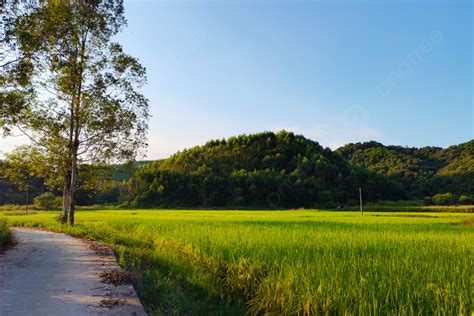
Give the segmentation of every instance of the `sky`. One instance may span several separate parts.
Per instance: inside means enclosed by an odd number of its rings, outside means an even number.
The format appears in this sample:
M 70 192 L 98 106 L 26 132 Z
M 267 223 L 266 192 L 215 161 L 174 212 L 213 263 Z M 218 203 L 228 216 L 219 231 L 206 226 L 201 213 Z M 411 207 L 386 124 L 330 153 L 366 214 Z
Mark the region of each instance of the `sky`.
M 471 1 L 310 1 L 260 0 L 168 1 L 124 0 L 128 26 L 117 38 L 128 53 L 138 58 L 148 71 L 148 84 L 143 91 L 150 101 L 152 117 L 150 121 L 148 159 L 164 158 L 182 149 L 203 144 L 212 139 L 265 131 L 290 130 L 317 141 L 324 146 L 335 149 L 347 143 L 374 140 L 387 144 L 407 146 L 448 146 L 474 139 L 473 82 L 473 5 Z M 7 151 L 21 141 L 17 139 L 0 139 L 0 150 Z

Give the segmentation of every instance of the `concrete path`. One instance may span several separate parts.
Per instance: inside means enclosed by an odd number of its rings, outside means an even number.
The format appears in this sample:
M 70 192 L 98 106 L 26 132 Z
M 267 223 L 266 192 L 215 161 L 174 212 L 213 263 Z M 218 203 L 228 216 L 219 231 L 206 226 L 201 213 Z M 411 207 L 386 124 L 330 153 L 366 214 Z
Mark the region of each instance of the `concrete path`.
M 88 246 L 85 242 L 67 235 L 31 229 L 14 228 L 13 231 L 17 242 L 16 246 L 0 256 L 0 316 L 19 315 L 65 315 L 69 316 L 78 315 L 146 315 L 131 285 L 123 285 L 117 286 L 101 283 L 101 274 L 106 271 L 119 269 L 114 256 L 106 253 L 99 254 Z

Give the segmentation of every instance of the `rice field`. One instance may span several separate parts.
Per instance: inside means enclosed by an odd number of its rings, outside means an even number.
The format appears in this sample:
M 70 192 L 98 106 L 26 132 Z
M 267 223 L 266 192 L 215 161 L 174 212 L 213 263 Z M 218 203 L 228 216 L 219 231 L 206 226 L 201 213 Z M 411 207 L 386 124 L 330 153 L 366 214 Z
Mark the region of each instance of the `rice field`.
M 114 249 L 121 265 L 137 274 L 136 288 L 150 314 L 236 314 L 285 314 L 289 315 L 338 314 L 388 315 L 421 314 L 470 315 L 474 310 L 473 286 L 474 214 L 438 213 L 365 213 L 363 217 L 356 212 L 296 211 L 239 211 L 91 210 L 77 212 L 77 225 L 73 228 L 59 225 L 57 221 L 58 212 L 41 212 L 31 215 L 0 215 L 8 220 L 10 225 L 40 226 L 101 241 Z

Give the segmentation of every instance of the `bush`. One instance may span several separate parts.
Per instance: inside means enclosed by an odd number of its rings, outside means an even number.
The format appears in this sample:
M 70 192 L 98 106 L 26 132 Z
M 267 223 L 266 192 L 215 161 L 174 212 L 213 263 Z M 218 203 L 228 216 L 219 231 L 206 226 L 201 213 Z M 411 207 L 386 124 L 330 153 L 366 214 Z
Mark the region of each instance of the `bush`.
M 25 206 L 24 205 L 12 204 L 3 204 L 5 205 L 0 205 L 0 210 L 12 211 L 17 210 L 24 210 L 25 208 Z
M 448 193 L 441 194 L 437 194 L 432 197 L 432 201 L 434 205 L 455 205 L 457 202 L 457 196 L 452 193 L 448 192 Z
M 51 210 L 56 209 L 61 207 L 61 203 L 62 199 L 61 198 L 54 195 L 53 193 L 48 192 L 34 198 L 34 204 L 37 209 Z
M 429 206 L 433 205 L 433 201 L 432 197 L 428 196 L 426 196 L 423 201 L 423 205 L 428 206 Z
M 471 196 L 461 195 L 458 200 L 458 204 L 461 205 L 472 205 L 474 202 L 472 197 Z
M 8 244 L 12 240 L 12 236 L 11 232 L 8 228 L 6 220 L 2 219 L 0 219 L 0 251 L 2 250 L 2 246 L 4 246 Z
M 28 212 L 27 214 L 25 208 L 24 208 L 20 210 L 13 210 L 5 211 L 1 211 L 0 215 L 11 216 L 24 216 L 38 214 L 38 213 L 39 212 L 35 211 L 28 210 Z

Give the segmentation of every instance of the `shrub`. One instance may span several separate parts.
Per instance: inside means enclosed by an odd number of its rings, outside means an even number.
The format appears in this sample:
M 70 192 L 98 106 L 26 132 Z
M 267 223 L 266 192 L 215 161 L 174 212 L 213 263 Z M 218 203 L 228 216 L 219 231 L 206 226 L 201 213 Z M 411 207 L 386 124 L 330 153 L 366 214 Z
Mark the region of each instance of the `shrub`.
M 12 240 L 12 236 L 11 232 L 8 228 L 6 220 L 2 219 L 0 219 L 0 251 L 2 250 L 2 246 L 4 246 L 8 244 Z
M 0 210 L 12 211 L 15 210 L 24 210 L 25 208 L 25 206 L 24 205 L 12 204 L 5 204 L 0 206 Z
M 429 206 L 433 205 L 433 201 L 432 197 L 427 196 L 427 197 L 424 198 L 423 203 L 425 206 Z
M 37 209 L 41 209 L 48 210 L 56 209 L 61 207 L 61 198 L 56 196 L 52 193 L 51 192 L 47 192 L 34 198 L 34 204 Z
M 461 195 L 458 200 L 458 204 L 461 205 L 470 205 L 474 203 L 473 198 L 471 196 Z
M 432 201 L 434 205 L 455 205 L 457 202 L 457 196 L 450 192 L 447 193 L 441 194 L 437 194 L 432 197 Z

